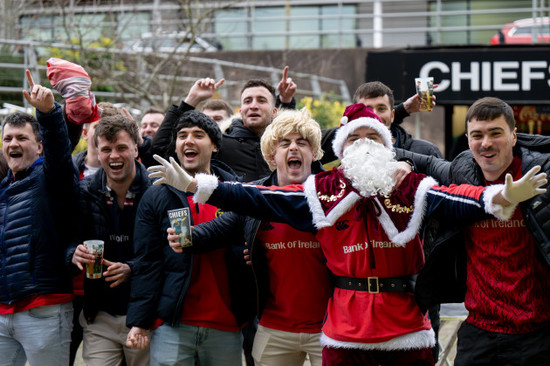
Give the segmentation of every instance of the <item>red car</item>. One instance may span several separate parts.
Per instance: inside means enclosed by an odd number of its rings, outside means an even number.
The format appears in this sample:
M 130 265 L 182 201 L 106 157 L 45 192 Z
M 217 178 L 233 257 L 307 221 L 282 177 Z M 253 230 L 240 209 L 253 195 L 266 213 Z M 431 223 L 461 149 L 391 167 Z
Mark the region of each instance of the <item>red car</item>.
M 550 17 L 539 17 L 537 18 L 528 18 L 519 20 L 509 23 L 491 38 L 491 44 L 522 44 L 545 43 L 550 43 Z M 537 41 L 533 43 L 532 33 L 534 31 Z

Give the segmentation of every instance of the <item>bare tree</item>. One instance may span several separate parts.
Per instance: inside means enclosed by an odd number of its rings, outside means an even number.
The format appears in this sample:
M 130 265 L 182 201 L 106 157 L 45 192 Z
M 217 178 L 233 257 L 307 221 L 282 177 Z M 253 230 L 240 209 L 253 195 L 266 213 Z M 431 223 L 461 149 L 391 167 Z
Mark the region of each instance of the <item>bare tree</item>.
M 120 101 L 135 105 L 145 106 L 150 105 L 165 108 L 176 99 L 181 97 L 190 85 L 181 80 L 182 76 L 195 76 L 186 65 L 197 38 L 211 23 L 216 10 L 229 7 L 231 2 L 227 1 L 178 0 L 169 4 L 152 1 L 133 2 L 129 5 L 127 1 L 75 0 L 50 0 L 34 1 L 0 0 L 3 22 L 2 31 L 6 38 L 15 39 L 25 38 L 25 31 L 36 33 L 36 29 L 24 29 L 21 25 L 21 18 L 24 13 L 26 17 L 32 16 L 39 23 L 43 24 L 45 18 L 55 29 L 49 29 L 52 47 L 40 53 L 42 64 L 48 57 L 58 57 L 67 59 L 83 66 L 93 79 L 93 88 L 120 93 L 114 101 Z M 130 48 L 131 41 L 124 37 L 128 29 L 139 29 L 141 33 L 150 29 L 154 31 L 151 46 L 137 51 Z M 171 49 L 161 48 L 160 44 L 166 41 L 167 34 L 185 34 L 170 45 Z M 144 9 L 154 15 L 151 20 L 145 21 L 137 16 L 143 13 Z M 40 12 L 28 12 L 38 7 L 42 8 Z M 134 33 L 133 38 L 138 39 L 139 35 Z M 12 22 L 9 26 L 6 19 Z

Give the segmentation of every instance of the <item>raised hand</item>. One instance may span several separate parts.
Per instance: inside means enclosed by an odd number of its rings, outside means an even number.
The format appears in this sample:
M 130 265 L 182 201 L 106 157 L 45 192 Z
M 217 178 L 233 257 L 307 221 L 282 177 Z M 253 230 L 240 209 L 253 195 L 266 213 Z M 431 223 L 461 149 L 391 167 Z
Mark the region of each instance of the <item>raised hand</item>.
M 521 178 L 519 180 L 513 181 L 511 174 L 506 175 L 504 188 L 502 192 L 504 199 L 513 204 L 519 203 L 527 200 L 539 194 L 545 193 L 547 190 L 541 187 L 547 183 L 547 173 L 536 174 L 541 170 L 541 166 L 537 165 L 530 170 Z
M 23 90 L 23 94 L 28 103 L 34 107 L 42 113 L 46 114 L 53 110 L 55 101 L 53 93 L 50 89 L 34 83 L 30 70 L 26 69 L 26 75 L 29 86 L 30 94 L 27 90 Z
M 150 178 L 161 178 L 153 182 L 154 185 L 163 184 L 167 184 L 181 191 L 187 191 L 194 179 L 191 175 L 190 175 L 177 163 L 173 157 L 170 157 L 170 162 L 155 154 L 153 158 L 161 164 L 149 167 L 148 169 Z
M 189 91 L 189 92 L 185 100 L 186 103 L 194 107 L 195 107 L 201 102 L 212 97 L 216 90 L 224 83 L 225 79 L 220 79 L 217 83 L 214 79 L 208 78 L 204 78 L 196 81 Z
M 406 100 L 403 104 L 404 107 L 408 114 L 412 114 L 420 111 L 420 100 L 421 102 L 420 94 L 417 93 L 412 96 Z M 436 101 L 437 97 L 434 95 L 432 95 L 431 98 L 432 110 L 436 105 Z M 438 84 L 434 84 L 434 89 L 438 87 Z
M 290 77 L 288 77 L 289 66 L 285 66 L 283 70 L 283 74 L 282 78 L 277 87 L 277 91 L 279 95 L 281 102 L 286 104 L 291 102 L 295 94 L 298 86 L 294 83 Z

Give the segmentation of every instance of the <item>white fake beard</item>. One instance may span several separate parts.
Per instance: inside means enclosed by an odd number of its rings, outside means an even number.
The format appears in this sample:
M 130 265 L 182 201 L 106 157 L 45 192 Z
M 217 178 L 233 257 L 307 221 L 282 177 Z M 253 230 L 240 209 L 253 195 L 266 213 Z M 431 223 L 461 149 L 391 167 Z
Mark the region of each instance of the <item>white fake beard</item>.
M 353 187 L 357 189 L 363 197 L 373 196 L 378 194 L 383 195 L 389 194 L 393 189 L 395 182 L 393 175 L 397 167 L 394 159 L 395 153 L 381 144 L 365 138 L 356 141 L 345 149 L 343 154 L 342 165 L 344 169 L 344 174 L 351 182 Z

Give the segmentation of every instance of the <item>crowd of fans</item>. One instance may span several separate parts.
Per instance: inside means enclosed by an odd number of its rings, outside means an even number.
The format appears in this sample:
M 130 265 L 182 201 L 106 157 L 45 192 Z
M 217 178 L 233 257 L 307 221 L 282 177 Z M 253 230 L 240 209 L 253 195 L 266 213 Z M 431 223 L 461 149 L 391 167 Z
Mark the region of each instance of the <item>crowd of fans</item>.
M 375 80 L 359 86 L 338 127 L 322 131 L 307 109 L 296 110 L 296 85 L 285 66 L 278 86 L 261 79 L 249 79 L 242 87 L 238 114 L 226 101 L 212 98 L 225 80 L 198 79 L 179 103 L 164 110 L 148 108 L 137 122 L 127 111 L 105 102 L 96 104 L 88 73 L 77 64 L 52 58 L 47 63 L 51 86 L 63 96 L 63 104 L 56 103 L 52 90 L 35 83 L 27 70 L 28 89 L 22 93 L 37 115 L 16 112 L 6 117 L 2 129 L 0 228 L 0 365 L 72 365 L 79 346 L 86 365 L 301 365 L 307 358 L 312 365 L 434 365 L 438 360 L 439 304 L 463 301 L 469 313 L 458 334 L 456 365 L 550 365 L 550 210 L 546 176 L 550 170 L 550 137 L 517 133 L 511 106 L 496 97 L 482 97 L 471 106 L 464 121 L 469 148 L 448 162 L 434 144 L 413 137 L 400 125 L 404 118 L 420 109 L 420 95 L 414 95 L 395 107 L 392 89 Z M 192 245 L 184 248 L 167 212 L 186 209 L 192 226 Z M 87 278 L 85 271 L 97 258 L 83 242 L 90 239 L 104 241 L 101 278 Z M 87 150 L 72 154 L 80 138 L 87 142 Z M 331 161 L 336 167 L 328 171 L 322 166 Z

